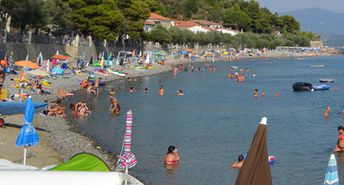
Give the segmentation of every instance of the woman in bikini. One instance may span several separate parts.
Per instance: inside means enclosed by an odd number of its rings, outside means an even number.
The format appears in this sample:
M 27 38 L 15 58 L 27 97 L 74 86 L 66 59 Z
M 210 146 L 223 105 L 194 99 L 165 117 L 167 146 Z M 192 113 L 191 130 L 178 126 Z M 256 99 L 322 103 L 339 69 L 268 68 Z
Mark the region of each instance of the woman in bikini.
M 164 164 L 167 165 L 175 165 L 179 164 L 180 158 L 179 153 L 178 155 L 178 151 L 175 146 L 169 146 L 168 149 L 168 151 L 164 158 Z
M 338 139 L 336 147 L 334 151 L 337 152 L 343 152 L 344 150 L 344 128 L 343 126 L 339 126 L 338 129 L 339 134 L 338 135 Z

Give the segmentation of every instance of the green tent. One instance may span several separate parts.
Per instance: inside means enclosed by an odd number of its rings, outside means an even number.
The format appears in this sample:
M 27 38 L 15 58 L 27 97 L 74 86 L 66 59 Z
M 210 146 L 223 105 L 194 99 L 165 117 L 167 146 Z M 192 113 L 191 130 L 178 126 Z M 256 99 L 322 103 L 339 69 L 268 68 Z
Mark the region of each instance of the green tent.
M 74 156 L 69 160 L 64 163 L 57 166 L 49 170 L 56 171 L 90 171 L 105 172 L 109 172 L 110 168 L 105 164 L 106 163 L 96 156 L 92 154 L 86 153 L 79 153 Z

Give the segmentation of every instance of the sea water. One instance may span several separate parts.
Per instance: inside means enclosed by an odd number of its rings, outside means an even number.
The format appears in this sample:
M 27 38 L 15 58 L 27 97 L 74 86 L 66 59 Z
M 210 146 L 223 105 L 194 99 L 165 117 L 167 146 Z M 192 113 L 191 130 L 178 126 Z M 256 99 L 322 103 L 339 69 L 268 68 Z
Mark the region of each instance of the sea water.
M 136 155 L 138 165 L 128 171 L 146 184 L 161 185 L 186 185 L 235 184 L 238 171 L 230 167 L 232 163 L 236 161 L 239 154 L 247 152 L 262 115 L 268 118 L 268 145 L 269 155 L 276 156 L 276 163 L 270 167 L 274 185 L 289 185 L 294 184 L 307 185 L 322 184 L 324 178 L 329 157 L 337 142 L 337 126 L 342 125 L 344 120 L 341 113 L 344 108 L 344 86 L 343 55 L 332 57 L 318 57 L 306 58 L 302 61 L 289 58 L 281 59 L 249 60 L 233 62 L 222 62 L 210 63 L 217 68 L 215 72 L 209 72 L 203 63 L 195 64 L 195 72 L 181 72 L 174 76 L 171 72 L 138 78 L 128 81 L 123 80 L 109 84 L 97 98 L 83 91 L 78 95 L 69 99 L 67 103 L 85 100 L 93 113 L 87 118 L 72 118 L 72 123 L 80 131 L 94 139 L 106 149 L 116 155 L 120 153 L 123 140 L 126 111 L 132 110 L 134 118 L 133 123 L 132 152 Z M 296 82 L 308 82 L 318 86 L 320 78 L 334 78 L 335 82 L 329 91 L 317 92 L 293 92 L 292 84 Z M 180 164 L 175 170 L 166 170 L 163 165 L 163 158 L 169 145 L 175 145 L 178 149 L 182 159 Z M 227 66 L 235 66 L 246 69 L 246 81 L 242 83 L 227 79 L 228 71 Z M 121 113 L 117 116 L 109 112 L 110 104 L 108 94 L 108 88 L 116 88 L 116 96 L 121 106 Z M 337 155 L 340 179 L 343 173 L 344 156 Z M 326 105 L 330 105 L 332 110 L 329 119 L 325 120 L 322 115 Z M 161 84 L 167 91 L 163 97 L 158 96 L 158 90 Z M 253 91 L 256 87 L 260 95 L 265 91 L 266 97 L 253 97 Z M 176 96 L 177 89 L 182 89 L 186 96 Z M 136 92 L 128 93 L 129 87 L 136 87 Z M 325 66 L 316 68 L 310 66 L 321 64 Z M 145 87 L 149 88 L 149 93 L 144 92 Z M 198 72 L 198 66 L 203 70 Z M 274 95 L 279 92 L 279 97 Z

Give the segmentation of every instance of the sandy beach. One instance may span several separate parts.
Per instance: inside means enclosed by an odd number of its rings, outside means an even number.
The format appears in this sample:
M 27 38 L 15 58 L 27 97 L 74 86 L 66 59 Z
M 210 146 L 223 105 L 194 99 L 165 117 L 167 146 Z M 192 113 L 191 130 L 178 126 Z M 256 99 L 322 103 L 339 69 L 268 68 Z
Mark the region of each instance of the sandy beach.
M 68 159 L 78 153 L 83 152 L 93 153 L 101 158 L 112 168 L 114 167 L 115 159 L 115 154 L 111 154 L 105 151 L 93 141 L 89 138 L 81 134 L 74 131 L 70 126 L 67 119 L 63 118 L 44 116 L 37 113 L 34 120 L 35 126 L 46 130 L 49 132 L 39 131 L 39 133 L 41 140 L 39 144 L 30 148 L 32 155 L 28 160 L 28 164 L 33 166 L 42 167 L 57 164 Z M 52 94 L 48 95 L 33 95 L 33 101 L 45 101 L 52 102 L 57 99 L 56 92 L 61 89 L 67 92 L 75 92 L 80 90 L 79 82 L 88 77 L 88 73 L 83 73 L 80 75 L 66 74 L 56 79 L 51 79 L 52 85 Z M 2 138 L 0 142 L 0 150 L 1 148 L 0 158 L 6 159 L 15 162 L 20 163 L 22 158 L 23 148 L 17 147 L 15 144 L 16 138 L 20 130 L 17 128 L 5 127 L 7 128 L 0 128 L 0 134 Z M 169 71 L 173 68 L 171 67 L 182 62 L 185 63 L 191 62 L 190 59 L 183 60 L 179 59 L 177 60 L 169 60 L 165 66 L 154 64 L 157 68 L 153 70 L 144 70 L 126 69 L 123 71 L 128 73 L 128 77 L 138 77 L 156 74 Z M 240 59 L 257 58 L 304 57 L 312 56 L 329 55 L 328 53 L 319 54 L 309 53 L 281 53 L 272 51 L 266 53 L 260 57 L 244 56 Z M 23 115 L 16 115 L 14 116 L 3 116 L 6 123 L 16 124 L 21 125 L 23 121 Z M 18 89 L 12 87 L 13 81 L 9 80 L 14 77 L 14 75 L 7 75 L 3 88 L 7 88 L 10 94 L 16 93 Z M 103 81 L 109 82 L 111 81 L 123 79 L 123 77 L 112 75 L 110 76 L 101 76 Z M 205 60 L 201 62 L 212 61 L 213 60 Z

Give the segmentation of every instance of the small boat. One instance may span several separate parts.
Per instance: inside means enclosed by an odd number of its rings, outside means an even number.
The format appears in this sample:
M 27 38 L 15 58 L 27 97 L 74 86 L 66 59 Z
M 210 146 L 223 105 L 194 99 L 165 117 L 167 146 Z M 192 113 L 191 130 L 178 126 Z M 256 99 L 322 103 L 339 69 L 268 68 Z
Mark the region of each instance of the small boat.
M 314 86 L 311 88 L 315 91 L 323 91 L 331 89 L 330 88 L 330 86 L 328 85 L 317 85 L 319 86 Z
M 303 82 L 297 82 L 295 83 L 294 83 L 292 87 L 294 91 L 311 91 L 312 89 L 312 85 L 311 83 Z
M 320 65 L 311 65 L 312 68 L 323 68 L 325 66 L 322 64 L 318 64 Z
M 334 79 L 320 79 L 319 82 L 322 83 L 334 83 Z
M 118 76 L 125 77 L 129 74 L 126 73 L 121 71 L 115 70 L 117 71 L 110 70 L 112 69 L 107 69 L 108 72 Z

